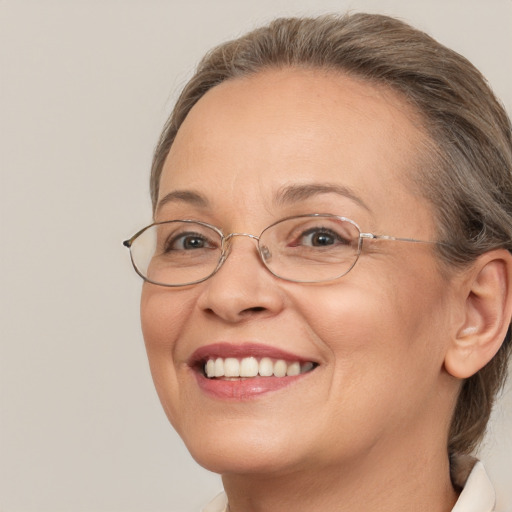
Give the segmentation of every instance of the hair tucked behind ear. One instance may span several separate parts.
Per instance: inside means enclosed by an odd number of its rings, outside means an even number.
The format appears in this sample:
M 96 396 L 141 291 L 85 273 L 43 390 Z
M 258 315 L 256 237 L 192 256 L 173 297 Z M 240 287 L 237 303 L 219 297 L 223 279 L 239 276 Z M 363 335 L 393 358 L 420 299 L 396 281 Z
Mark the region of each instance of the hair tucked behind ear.
M 163 131 L 155 152 L 151 176 L 151 194 L 154 208 L 157 200 L 162 167 L 180 126 L 193 106 L 208 90 L 224 81 L 256 73 L 264 69 L 292 66 L 328 69 L 357 76 L 377 85 L 392 88 L 417 109 L 428 137 L 427 154 L 423 156 L 423 169 L 413 177 L 415 184 L 434 207 L 438 223 L 439 238 L 450 243 L 452 247 L 440 249 L 440 258 L 448 266 L 464 266 L 485 252 L 498 247 L 512 249 L 512 140 L 510 120 L 481 75 L 465 58 L 443 46 L 427 35 L 398 20 L 381 15 L 356 14 L 343 16 L 279 19 L 240 38 L 217 47 L 205 56 L 194 75 L 184 89 Z M 464 382 L 454 414 L 449 437 L 449 452 L 470 453 L 483 436 L 495 397 L 504 381 L 511 346 L 510 329 L 500 351 L 486 367 Z

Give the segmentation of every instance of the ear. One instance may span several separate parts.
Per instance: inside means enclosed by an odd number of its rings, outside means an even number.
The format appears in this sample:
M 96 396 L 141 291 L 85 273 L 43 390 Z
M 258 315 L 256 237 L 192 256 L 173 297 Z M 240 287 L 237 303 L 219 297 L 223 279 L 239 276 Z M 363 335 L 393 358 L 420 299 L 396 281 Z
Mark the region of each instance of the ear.
M 473 375 L 486 365 L 498 351 L 502 344 L 510 324 L 512 313 L 512 254 L 505 249 L 497 249 L 483 254 L 465 271 L 463 303 L 463 313 L 454 329 L 454 334 L 445 356 L 445 368 L 452 376 L 462 379 L 466 379 Z

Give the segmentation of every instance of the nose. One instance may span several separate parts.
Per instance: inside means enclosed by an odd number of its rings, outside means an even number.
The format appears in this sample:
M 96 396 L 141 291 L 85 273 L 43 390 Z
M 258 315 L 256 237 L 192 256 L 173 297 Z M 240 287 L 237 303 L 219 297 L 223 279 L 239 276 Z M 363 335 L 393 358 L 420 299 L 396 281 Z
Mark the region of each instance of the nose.
M 269 272 L 261 261 L 257 246 L 258 236 L 242 233 L 234 233 L 226 237 L 226 257 L 223 264 L 216 274 L 201 284 L 202 289 L 197 305 L 204 311 L 214 315 L 229 323 L 236 323 L 255 316 L 271 316 L 277 314 L 283 308 L 283 292 L 278 279 Z

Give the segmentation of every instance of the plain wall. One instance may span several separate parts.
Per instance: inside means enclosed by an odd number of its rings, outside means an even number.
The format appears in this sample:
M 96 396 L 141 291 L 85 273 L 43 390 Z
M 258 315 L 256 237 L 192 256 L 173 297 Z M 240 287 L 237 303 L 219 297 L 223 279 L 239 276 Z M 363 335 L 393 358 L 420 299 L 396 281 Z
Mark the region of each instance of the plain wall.
M 221 488 L 220 479 L 197 466 L 167 422 L 153 389 L 139 327 L 138 302 L 141 282 L 132 269 L 122 241 L 151 220 L 148 187 L 148 172 L 153 147 L 177 92 L 208 48 L 279 15 L 366 10 L 397 15 L 430 33 L 472 60 L 484 73 L 511 113 L 512 109 L 512 0 L 360 0 L 189 0 L 185 1 L 161 0 L 0 0 L 0 208 L 1 234 L 0 473 L 0 510 L 4 512 L 120 512 L 195 511 Z M 509 387 L 497 407 L 482 455 L 499 493 L 499 507 L 512 509 L 512 393 Z

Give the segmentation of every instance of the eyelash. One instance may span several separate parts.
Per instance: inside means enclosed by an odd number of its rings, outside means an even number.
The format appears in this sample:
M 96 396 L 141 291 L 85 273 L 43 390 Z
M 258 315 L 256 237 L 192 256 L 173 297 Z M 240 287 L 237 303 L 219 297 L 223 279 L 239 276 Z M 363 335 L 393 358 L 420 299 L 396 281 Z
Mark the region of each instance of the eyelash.
M 202 235 L 198 233 L 190 232 L 185 233 L 181 233 L 168 237 L 164 245 L 164 252 L 169 252 L 177 250 L 187 250 L 187 247 L 181 247 L 178 249 L 174 247 L 177 243 L 181 243 L 184 245 L 187 238 L 192 239 L 199 239 L 206 244 L 199 248 L 204 248 L 204 247 L 212 244 L 208 244 L 208 239 Z

